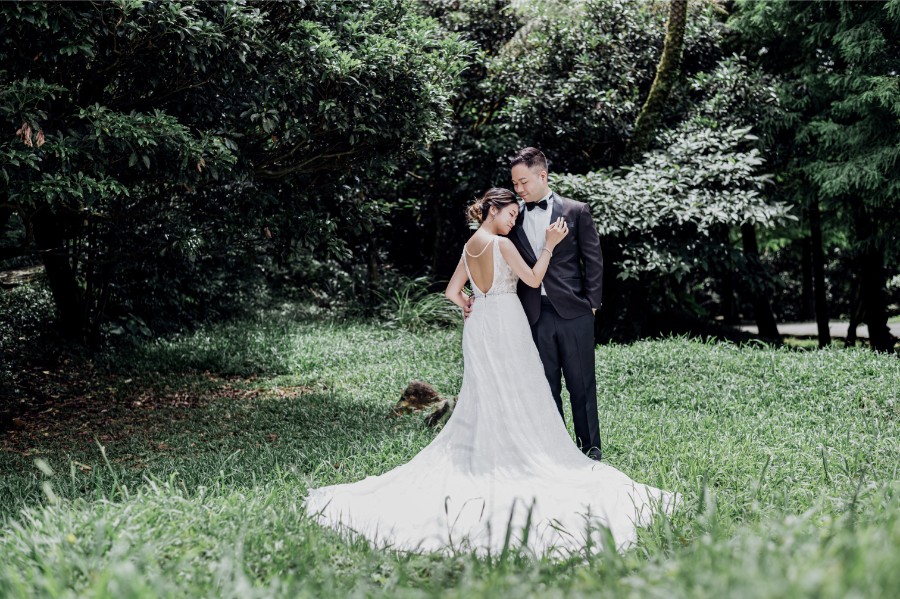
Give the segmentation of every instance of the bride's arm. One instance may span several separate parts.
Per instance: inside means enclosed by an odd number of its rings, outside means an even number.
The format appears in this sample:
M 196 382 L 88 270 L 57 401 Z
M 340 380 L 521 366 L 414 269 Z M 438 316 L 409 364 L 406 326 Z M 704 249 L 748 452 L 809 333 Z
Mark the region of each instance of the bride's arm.
M 501 238 L 500 243 L 500 250 L 503 257 L 518 277 L 526 284 L 531 287 L 536 288 L 540 286 L 546 272 L 550 259 L 550 253 L 546 251 L 542 251 L 533 269 L 528 267 L 524 260 L 510 240 L 505 238 Z
M 558 243 L 567 235 L 568 231 L 564 221 L 550 226 L 547 230 L 547 237 L 545 246 L 533 268 L 529 268 L 515 247 L 508 238 L 500 238 L 500 250 L 502 255 L 518 277 L 527 285 L 534 288 L 540 287 L 547 270 L 552 252 Z
M 469 304 L 469 297 L 463 292 L 463 288 L 468 278 L 462 258 L 461 258 L 451 278 L 445 291 L 445 296 L 451 301 L 465 311 Z

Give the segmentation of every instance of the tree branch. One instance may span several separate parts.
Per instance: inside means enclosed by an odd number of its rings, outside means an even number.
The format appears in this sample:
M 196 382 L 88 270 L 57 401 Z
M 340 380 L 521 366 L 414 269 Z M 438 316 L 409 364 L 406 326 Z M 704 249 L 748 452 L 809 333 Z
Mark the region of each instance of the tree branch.
M 288 175 L 301 172 L 314 172 L 321 169 L 317 168 L 307 168 L 307 165 L 311 164 L 317 161 L 328 160 L 357 153 L 354 149 L 343 152 L 339 152 L 319 155 L 297 164 L 278 170 L 274 170 L 262 168 L 254 171 L 256 175 L 262 178 L 271 179 L 281 178 Z

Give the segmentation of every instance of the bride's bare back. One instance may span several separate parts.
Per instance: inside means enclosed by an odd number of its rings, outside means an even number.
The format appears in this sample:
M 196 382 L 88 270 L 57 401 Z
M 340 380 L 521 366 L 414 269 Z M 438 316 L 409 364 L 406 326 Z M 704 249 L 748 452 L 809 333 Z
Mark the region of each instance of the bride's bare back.
M 470 280 L 477 291 L 485 295 L 495 291 L 497 266 L 495 262 L 498 258 L 504 260 L 515 276 L 525 284 L 535 288 L 539 286 L 546 272 L 553 249 L 568 233 L 567 225 L 561 217 L 547 228 L 545 246 L 533 267 L 528 266 L 511 241 L 502 236 L 510 233 L 518 216 L 518 204 L 511 203 L 500 208 L 490 207 L 490 219 L 484 222 L 464 246 L 464 250 L 445 292 L 447 298 L 461 308 L 467 317 L 471 309 L 473 299 L 463 291 L 466 282 Z M 493 249 L 495 245 L 499 251 L 495 257 Z
M 483 293 L 487 294 L 493 286 L 494 268 L 494 258 L 492 249 L 496 237 L 480 230 L 469 239 L 465 246 L 466 260 L 473 284 Z

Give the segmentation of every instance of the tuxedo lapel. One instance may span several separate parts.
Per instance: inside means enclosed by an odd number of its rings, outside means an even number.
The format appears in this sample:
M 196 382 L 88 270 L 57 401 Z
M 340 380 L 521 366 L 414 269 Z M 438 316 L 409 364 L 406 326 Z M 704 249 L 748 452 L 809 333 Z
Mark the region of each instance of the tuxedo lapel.
M 563 211 L 562 198 L 558 195 L 554 193 L 554 200 L 552 206 L 550 224 L 551 225 L 556 222 L 559 217 L 563 216 Z
M 533 264 L 537 259 L 534 255 L 534 253 L 530 243 L 524 230 L 524 219 L 525 211 L 524 207 L 518 216 L 514 230 L 514 234 L 517 238 L 519 242 L 520 251 L 524 256 L 526 258 L 530 258 Z

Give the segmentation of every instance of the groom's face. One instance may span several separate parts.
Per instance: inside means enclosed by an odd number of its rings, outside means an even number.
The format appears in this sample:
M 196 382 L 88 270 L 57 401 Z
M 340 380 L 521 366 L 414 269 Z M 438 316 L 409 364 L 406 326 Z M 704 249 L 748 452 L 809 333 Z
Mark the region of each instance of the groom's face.
M 537 167 L 529 168 L 524 164 L 520 163 L 512 167 L 511 173 L 514 190 L 525 202 L 533 202 L 541 200 L 547 193 L 548 189 L 547 182 L 547 172 Z

